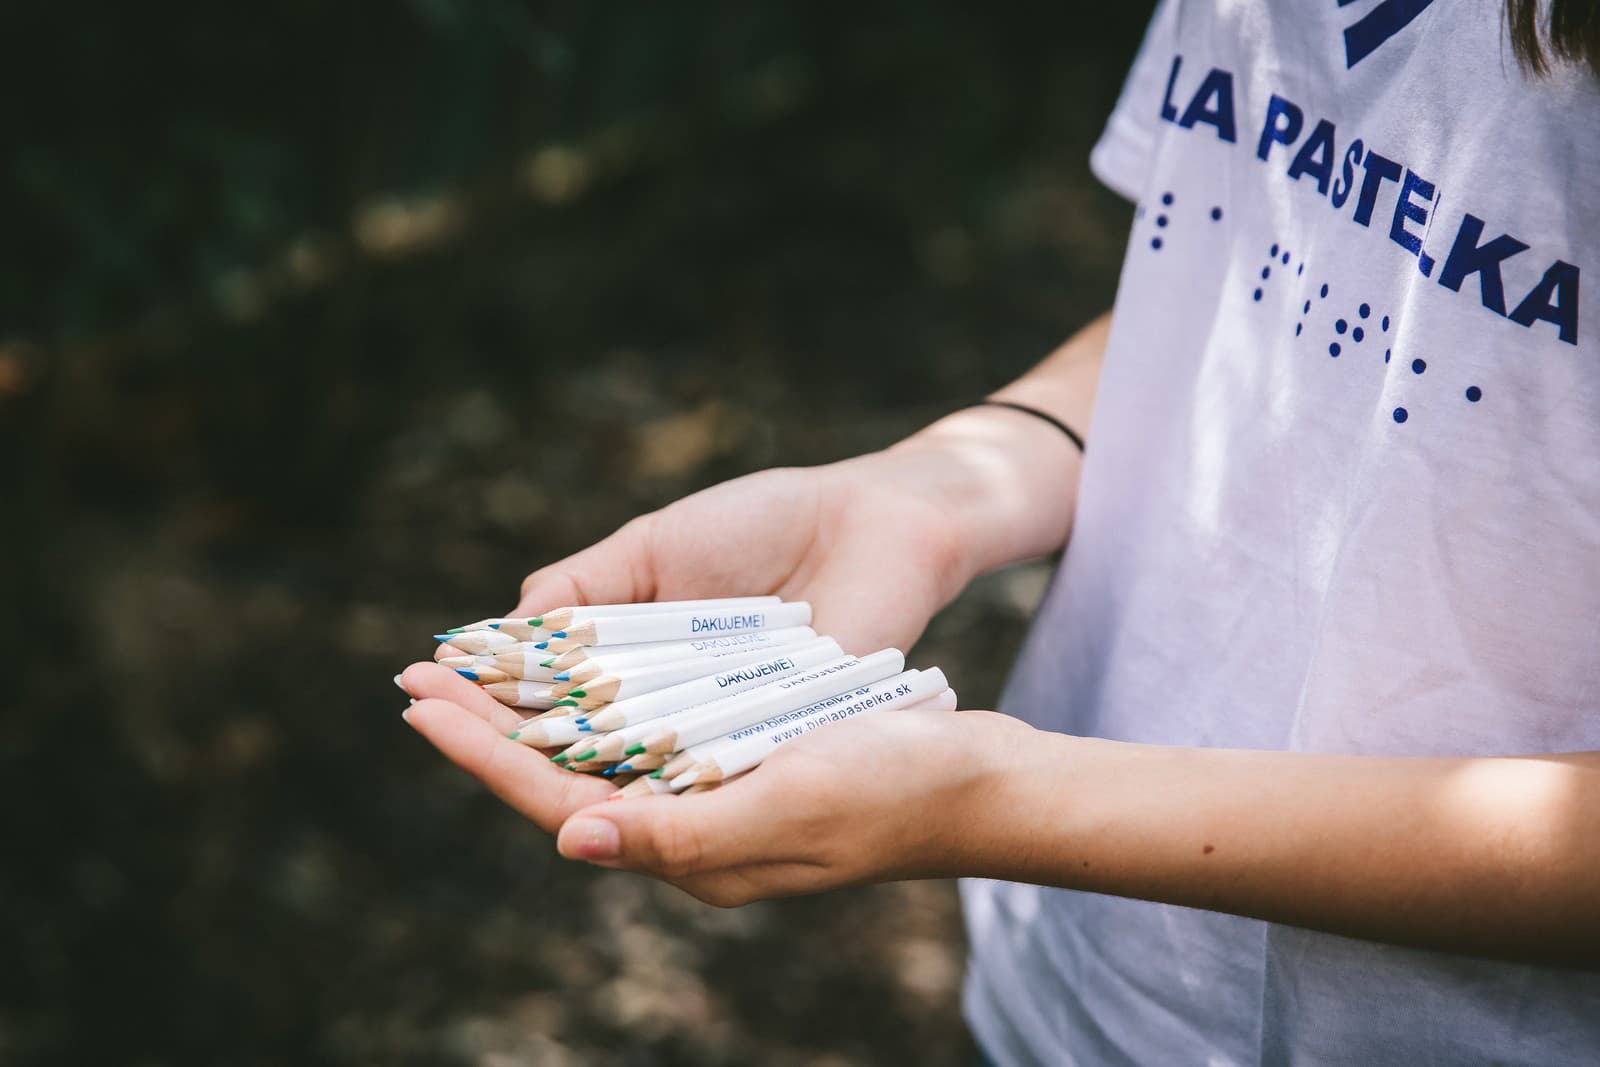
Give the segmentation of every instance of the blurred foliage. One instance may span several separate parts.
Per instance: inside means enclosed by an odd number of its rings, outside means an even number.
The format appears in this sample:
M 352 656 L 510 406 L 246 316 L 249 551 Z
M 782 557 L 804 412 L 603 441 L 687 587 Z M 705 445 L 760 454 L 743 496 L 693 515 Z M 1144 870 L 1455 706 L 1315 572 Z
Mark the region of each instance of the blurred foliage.
M 955 1003 L 961 948 L 949 885 L 888 886 L 722 914 L 658 886 L 560 863 L 540 836 L 469 784 L 400 726 L 391 676 L 440 625 L 504 609 L 522 573 L 694 488 L 768 464 L 823 462 L 878 446 L 1012 376 L 1110 300 L 1129 210 L 1090 179 L 1084 162 L 1135 46 L 1145 13 L 918 3 L 514 3 L 44 4 L 6 4 L 0 102 L 10 164 L 0 177 L 0 420 L 4 633 L 18 649 L 51 641 L 0 677 L 0 914 L 0 1062 L 253 1063 L 966 1063 Z M 991 703 L 1047 570 L 1037 565 L 983 581 L 938 619 L 915 658 L 944 665 L 970 704 Z

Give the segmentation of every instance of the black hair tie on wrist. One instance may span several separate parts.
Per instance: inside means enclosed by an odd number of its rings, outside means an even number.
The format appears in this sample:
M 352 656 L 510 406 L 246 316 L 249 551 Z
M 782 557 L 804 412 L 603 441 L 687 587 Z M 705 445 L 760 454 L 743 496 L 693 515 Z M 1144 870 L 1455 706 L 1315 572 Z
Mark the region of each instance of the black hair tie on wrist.
M 1038 409 L 1009 401 L 996 399 L 984 399 L 973 406 L 993 406 L 1007 408 L 1037 417 L 1053 426 L 1066 436 L 1077 448 L 1081 454 L 1086 452 L 1085 442 L 1081 436 L 1063 422 L 1052 415 Z

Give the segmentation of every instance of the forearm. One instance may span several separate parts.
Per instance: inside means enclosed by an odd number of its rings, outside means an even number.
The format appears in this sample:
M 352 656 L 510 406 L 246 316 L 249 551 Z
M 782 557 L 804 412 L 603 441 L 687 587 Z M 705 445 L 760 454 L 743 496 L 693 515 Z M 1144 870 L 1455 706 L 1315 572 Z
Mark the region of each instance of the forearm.
M 977 407 L 961 410 L 933 424 L 891 449 L 891 453 L 924 453 L 938 456 L 941 473 L 937 490 L 947 498 L 947 512 L 959 528 L 969 577 L 1008 563 L 1051 553 L 1065 544 L 1075 510 L 1082 457 L 1071 441 L 1048 423 L 1027 414 L 996 407 Z M 1086 438 L 1110 324 L 1109 312 L 1092 321 L 1028 373 L 992 394 L 996 397 L 1051 413 Z
M 1200 907 L 1368 939 L 1477 954 L 1600 968 L 1600 753 L 1520 758 L 1396 758 L 1155 747 L 1045 734 L 1018 769 L 1012 759 L 995 777 L 976 864 L 985 875 Z

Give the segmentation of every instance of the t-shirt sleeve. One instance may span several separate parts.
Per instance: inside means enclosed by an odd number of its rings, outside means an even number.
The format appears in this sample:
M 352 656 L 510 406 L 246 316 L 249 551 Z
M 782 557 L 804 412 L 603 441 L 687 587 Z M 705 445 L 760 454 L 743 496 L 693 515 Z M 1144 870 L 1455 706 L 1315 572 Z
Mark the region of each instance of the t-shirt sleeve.
M 1090 168 L 1097 178 L 1111 189 L 1131 201 L 1137 201 L 1143 189 L 1153 153 L 1165 81 L 1175 47 L 1179 0 L 1160 0 L 1107 124 L 1090 156 Z

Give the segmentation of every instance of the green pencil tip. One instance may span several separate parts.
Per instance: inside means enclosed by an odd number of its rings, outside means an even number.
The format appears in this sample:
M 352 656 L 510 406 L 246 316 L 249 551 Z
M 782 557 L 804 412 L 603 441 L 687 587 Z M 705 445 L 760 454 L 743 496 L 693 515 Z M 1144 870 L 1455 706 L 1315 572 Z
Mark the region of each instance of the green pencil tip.
M 553 658 L 541 661 L 540 666 L 544 668 L 549 668 L 553 667 L 555 660 Z
M 543 621 L 543 616 L 538 617 L 532 617 L 525 621 L 528 626 L 537 628 L 542 627 Z
M 558 765 L 563 765 L 569 761 L 570 757 L 563 753 L 552 757 L 552 762 Z
M 658 769 L 651 773 L 648 777 L 654 779 L 662 779 L 664 768 Z
M 520 735 L 520 730 L 518 731 L 514 731 L 507 735 L 507 738 L 511 740 L 516 740 Z
M 454 627 L 446 630 L 445 633 L 450 634 L 457 634 L 466 632 L 466 627 Z
M 576 700 L 567 699 L 558 700 L 554 705 L 556 707 L 578 707 L 579 705 Z
M 639 744 L 635 744 L 624 751 L 624 756 L 631 756 L 645 753 L 647 751 L 646 746 Z
M 594 758 L 597 754 L 597 749 L 591 749 L 574 757 L 574 762 L 582 762 Z
M 586 690 L 581 689 L 576 689 L 572 690 L 569 690 L 566 696 L 574 698 L 582 698 L 587 696 Z

